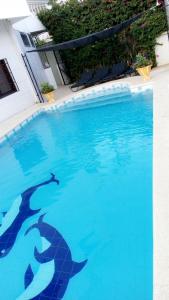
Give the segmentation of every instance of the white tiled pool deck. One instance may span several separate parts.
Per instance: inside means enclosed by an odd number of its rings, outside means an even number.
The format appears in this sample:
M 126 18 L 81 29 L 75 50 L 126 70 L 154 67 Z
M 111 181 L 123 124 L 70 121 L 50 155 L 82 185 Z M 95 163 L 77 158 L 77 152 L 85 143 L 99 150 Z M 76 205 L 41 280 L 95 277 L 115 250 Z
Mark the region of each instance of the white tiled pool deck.
M 153 87 L 154 99 L 154 136 L 153 175 L 153 204 L 154 226 L 154 300 L 169 300 L 169 65 L 157 68 L 152 71 L 151 80 L 147 82 L 145 82 L 138 76 L 130 78 L 131 77 L 107 83 L 94 87 L 93 87 L 74 93 L 67 87 L 60 88 L 56 92 L 56 102 L 61 103 L 71 98 L 82 94 L 90 92 L 94 89 L 115 85 L 120 82 L 121 84 L 129 83 L 132 89 L 146 85 Z M 52 105 L 46 104 L 35 104 L 35 105 L 15 116 L 0 124 L 0 139 L 9 133 L 13 129 L 40 110 L 48 108 Z

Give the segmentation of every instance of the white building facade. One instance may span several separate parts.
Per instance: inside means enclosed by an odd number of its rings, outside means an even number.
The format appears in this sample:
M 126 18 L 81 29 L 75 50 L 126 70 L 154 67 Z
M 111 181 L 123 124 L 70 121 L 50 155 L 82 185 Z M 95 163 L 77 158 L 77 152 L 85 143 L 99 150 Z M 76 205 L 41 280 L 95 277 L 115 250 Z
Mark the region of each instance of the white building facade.
M 48 0 L 27 0 L 31 14 L 30 16 L 26 18 L 15 23 L 13 27 L 15 30 L 16 34 L 22 53 L 25 57 L 25 61 L 27 62 L 27 67 L 35 79 L 35 86 L 36 84 L 39 91 L 43 82 L 47 82 L 53 85 L 55 89 L 59 86 L 64 85 L 63 77 L 59 68 L 56 56 L 53 51 L 40 53 L 35 52 L 31 53 L 29 51 L 36 49 L 36 45 L 37 37 L 42 36 L 49 37 L 48 33 L 47 33 L 45 28 L 36 15 L 40 10 L 44 9 L 49 8 L 48 4 Z M 47 43 L 48 42 L 45 37 L 44 39 Z
M 28 52 L 37 48 L 36 47 L 33 36 L 40 34 L 46 30 L 45 28 L 39 20 L 36 15 L 32 15 L 22 20 L 17 22 L 13 26 L 23 55 L 26 56 L 26 61 L 28 61 L 28 69 L 30 64 L 30 66 L 34 76 L 39 89 L 40 89 L 43 82 L 47 82 L 53 85 L 56 90 L 57 86 L 63 85 L 60 72 L 59 72 L 57 64 L 56 59 L 51 60 L 46 53 L 40 54 L 36 52 L 30 53 Z M 53 71 L 54 68 L 54 73 Z
M 0 122 L 25 109 L 29 107 L 35 103 L 38 99 L 29 76 L 22 59 L 21 52 L 12 24 L 28 16 L 29 16 L 30 12 L 27 4 L 25 0 L 17 0 L 13 1 L 9 0 L 0 0 L 0 39 L 1 43 L 0 50 Z

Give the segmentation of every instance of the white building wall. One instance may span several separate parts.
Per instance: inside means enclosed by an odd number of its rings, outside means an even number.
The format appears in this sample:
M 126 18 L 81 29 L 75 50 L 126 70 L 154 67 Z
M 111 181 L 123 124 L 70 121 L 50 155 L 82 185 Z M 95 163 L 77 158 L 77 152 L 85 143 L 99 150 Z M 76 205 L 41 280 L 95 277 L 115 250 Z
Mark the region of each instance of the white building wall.
M 57 85 L 55 79 L 51 68 L 47 68 L 44 70 L 47 78 L 47 82 L 54 86 L 55 89 L 57 89 Z
M 45 30 L 45 28 L 41 22 L 40 22 L 36 16 L 32 15 L 24 19 L 13 24 L 13 28 L 15 29 L 16 35 L 21 49 L 24 55 L 26 53 L 28 59 L 35 77 L 39 87 L 40 89 L 43 82 L 47 82 L 51 84 L 56 88 L 57 88 L 56 80 L 55 79 L 52 71 L 51 68 L 44 68 L 40 58 L 39 53 L 34 52 L 30 53 L 26 52 L 35 49 L 35 47 L 33 47 L 29 46 L 29 47 L 25 46 L 22 40 L 20 33 L 22 32 L 27 35 L 27 36 L 29 40 L 29 35 L 34 32 L 40 32 Z
M 52 51 L 50 53 L 46 53 L 47 58 L 50 65 L 50 68 L 44 68 L 44 67 L 40 58 L 39 53 L 33 52 L 29 53 L 28 51 L 33 50 L 36 48 L 34 47 L 30 47 L 31 43 L 28 47 L 24 44 L 20 34 L 21 32 L 27 35 L 28 39 L 31 33 L 40 33 L 46 30 L 42 23 L 40 21 L 35 15 L 32 15 L 28 17 L 16 22 L 13 24 L 19 44 L 24 55 L 26 53 L 28 59 L 35 77 L 38 84 L 39 88 L 41 88 L 41 83 L 46 82 L 52 84 L 56 89 L 58 85 L 63 85 L 63 81 L 59 70 L 57 64 L 56 60 Z M 47 4 L 48 0 L 31 0 L 27 2 L 29 3 L 28 4 L 40 5 L 44 5 L 45 1 Z M 47 32 L 41 34 L 47 35 Z
M 37 82 L 40 88 L 42 82 L 46 82 L 47 80 L 46 73 L 45 75 L 44 69 L 42 64 L 38 53 L 34 52 L 32 53 L 28 53 L 26 54 L 29 61 L 30 65 L 32 69 Z M 20 35 L 20 32 L 16 31 L 15 30 L 16 36 L 18 40 L 19 45 L 22 52 L 24 54 L 28 51 L 32 50 L 36 47 L 27 47 L 24 45 Z
M 23 63 L 19 49 L 17 46 L 16 38 L 14 32 L 10 23 L 11 22 L 7 20 L 1 21 L 0 19 L 0 39 L 1 43 L 0 50 L 0 59 L 6 58 L 19 88 L 20 90 L 8 96 L 4 97 L 0 99 L 0 122 L 21 111 L 25 109 L 34 104 L 37 100 L 34 90 L 26 69 Z
M 59 70 L 56 60 L 54 56 L 53 51 L 49 51 L 47 52 L 46 53 L 47 57 L 53 73 L 57 86 L 62 86 L 64 84 Z
M 161 66 L 164 65 L 169 64 L 169 44 L 168 35 L 166 32 L 164 33 L 157 38 L 156 42 L 157 44 L 155 48 L 156 58 L 157 62 L 157 66 Z
M 30 15 L 30 11 L 27 3 L 26 0 L 0 0 L 0 19 L 4 19 L 15 18 L 26 16 L 25 17 Z

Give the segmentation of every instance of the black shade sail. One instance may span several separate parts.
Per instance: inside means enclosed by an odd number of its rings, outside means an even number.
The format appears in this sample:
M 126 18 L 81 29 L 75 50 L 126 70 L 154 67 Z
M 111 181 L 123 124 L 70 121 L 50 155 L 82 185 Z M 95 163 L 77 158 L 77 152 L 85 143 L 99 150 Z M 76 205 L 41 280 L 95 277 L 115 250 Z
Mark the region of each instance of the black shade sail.
M 86 36 L 61 43 L 39 48 L 32 50 L 26 52 L 41 52 L 45 51 L 62 50 L 70 49 L 80 47 L 82 47 L 93 43 L 110 37 L 117 33 L 118 33 L 123 30 L 129 26 L 134 22 L 141 17 L 143 13 L 141 13 L 119 24 L 107 29 L 101 30 L 103 31 L 93 33 Z

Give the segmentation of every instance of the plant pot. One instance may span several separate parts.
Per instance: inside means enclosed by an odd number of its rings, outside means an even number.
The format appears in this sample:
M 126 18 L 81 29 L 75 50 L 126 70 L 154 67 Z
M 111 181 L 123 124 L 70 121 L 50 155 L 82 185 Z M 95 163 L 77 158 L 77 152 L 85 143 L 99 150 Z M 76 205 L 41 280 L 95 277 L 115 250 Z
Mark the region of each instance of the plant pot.
M 149 65 L 144 67 L 138 68 L 136 69 L 140 76 L 141 75 L 142 76 L 144 80 L 149 80 L 150 78 L 151 67 L 153 66 Z
M 54 91 L 50 92 L 45 94 L 43 94 L 45 98 L 46 98 L 48 103 L 53 103 L 55 101 L 54 96 Z

